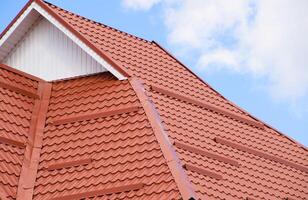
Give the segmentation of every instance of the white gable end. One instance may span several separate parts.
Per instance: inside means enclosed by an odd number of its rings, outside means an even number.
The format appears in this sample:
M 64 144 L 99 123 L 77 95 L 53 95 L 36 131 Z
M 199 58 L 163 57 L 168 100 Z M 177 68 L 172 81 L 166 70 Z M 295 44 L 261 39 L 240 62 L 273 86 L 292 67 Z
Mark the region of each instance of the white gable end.
M 13 66 L 18 69 L 46 80 L 53 80 L 95 73 L 105 71 L 107 70 L 83 50 L 62 32 L 56 27 L 44 18 L 40 18 L 33 26 L 24 37 L 9 54 L 4 60 L 4 63 L 10 66 Z
M 33 2 L 10 28 L 0 40 L 0 63 L 3 63 L 20 70 L 48 81 L 73 77 L 107 71 L 111 72 L 114 75 L 121 80 L 126 78 L 101 57 L 44 10 L 37 4 Z

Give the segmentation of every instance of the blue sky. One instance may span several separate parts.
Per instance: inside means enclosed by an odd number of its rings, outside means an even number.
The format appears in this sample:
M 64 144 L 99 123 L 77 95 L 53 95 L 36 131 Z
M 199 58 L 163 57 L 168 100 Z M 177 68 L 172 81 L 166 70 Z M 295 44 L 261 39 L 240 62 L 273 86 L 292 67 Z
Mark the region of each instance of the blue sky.
M 307 55 L 308 51 L 308 17 L 305 10 L 308 6 L 306 0 L 290 1 L 240 0 L 231 1 L 189 0 L 118 0 L 112 1 L 90 0 L 49 0 L 54 4 L 84 16 L 138 36 L 150 40 L 155 40 L 175 55 L 203 79 L 226 97 L 255 116 L 308 147 L 308 59 Z M 0 25 L 1 32 L 27 2 L 27 0 L 1 0 Z

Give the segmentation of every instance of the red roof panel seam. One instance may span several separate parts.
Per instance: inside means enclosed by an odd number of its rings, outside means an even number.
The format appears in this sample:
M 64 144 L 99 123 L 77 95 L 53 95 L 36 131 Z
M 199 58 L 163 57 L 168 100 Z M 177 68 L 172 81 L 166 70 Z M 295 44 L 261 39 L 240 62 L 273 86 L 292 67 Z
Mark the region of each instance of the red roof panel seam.
M 211 158 L 219 161 L 222 162 L 233 165 L 234 166 L 238 167 L 241 165 L 238 162 L 238 161 L 222 156 L 215 153 L 210 152 L 202 149 L 179 142 L 174 142 L 174 145 L 179 148 L 194 153 Z
M 40 82 L 38 86 L 37 93 L 41 98 L 35 100 L 35 103 L 33 109 L 29 131 L 28 139 L 28 143 L 25 151 L 23 163 L 19 180 L 17 194 L 17 200 L 32 200 L 35 182 L 39 163 L 40 155 L 42 144 L 43 135 L 49 102 L 51 92 L 52 84 L 45 82 Z
M 231 102 L 222 95 L 217 91 L 213 88 L 205 81 L 196 74 L 189 68 L 174 56 L 173 54 L 163 47 L 157 42 L 153 40 L 152 43 L 159 47 L 162 50 L 169 56 L 175 60 L 175 61 L 181 65 L 194 76 L 201 81 L 204 85 L 208 87 L 213 91 L 217 94 L 216 95 L 222 98 L 228 102 L 232 106 L 234 106 L 232 102 Z M 241 109 L 238 110 L 242 111 L 245 115 L 245 111 L 244 113 Z M 236 108 L 238 108 L 237 106 Z
M 25 143 L 24 143 L 20 141 L 15 140 L 0 136 L 0 143 L 8 144 L 14 146 L 18 147 L 23 148 L 25 147 Z
M 4 88 L 19 94 L 32 98 L 37 99 L 40 97 L 38 95 L 30 91 L 23 89 L 19 87 L 14 86 L 11 84 L 10 84 L 0 81 L 0 87 Z
M 67 162 L 58 163 L 49 165 L 46 169 L 47 170 L 56 170 L 64 168 L 77 167 L 75 166 L 87 165 L 89 164 L 94 160 L 90 158 L 87 159 L 79 160 Z
M 216 173 L 205 169 L 199 167 L 194 165 L 188 164 L 184 164 L 183 167 L 187 170 L 198 173 L 199 174 L 207 176 L 218 180 L 222 180 L 223 179 L 222 175 Z
M 107 111 L 98 113 L 83 115 L 58 119 L 55 120 L 50 122 L 51 125 L 60 125 L 77 122 L 84 121 L 88 121 L 88 120 L 100 118 L 113 116 L 115 115 L 119 115 L 132 112 L 135 112 L 139 110 L 139 106 L 132 106 L 130 107 L 122 108 L 115 110 Z
M 241 150 L 258 156 L 274 161 L 302 171 L 308 173 L 308 168 L 306 167 L 292 162 L 275 156 L 250 148 L 233 142 L 220 138 L 217 137 L 213 139 L 216 142 L 225 145 Z
M 141 103 L 147 117 L 151 125 L 157 140 L 161 148 L 163 154 L 167 162 L 167 163 L 175 182 L 177 185 L 183 199 L 185 200 L 194 199 L 198 199 L 196 194 L 189 180 L 187 175 L 184 170 L 178 157 L 170 141 L 169 137 L 164 128 L 158 113 L 154 106 L 152 102 L 146 94 L 146 92 L 142 82 L 136 78 L 130 78 L 129 81 L 133 88 Z
M 70 200 L 81 199 L 106 195 L 114 193 L 118 193 L 131 191 L 138 190 L 142 189 L 145 185 L 146 184 L 140 183 L 136 184 L 126 185 L 110 188 L 108 188 L 100 190 L 90 191 L 82 193 L 69 195 L 52 198 L 51 200 Z
M 225 109 L 220 108 L 214 105 L 209 104 L 187 96 L 182 95 L 170 90 L 164 88 L 160 86 L 152 85 L 151 86 L 152 90 L 159 92 L 166 95 L 195 105 L 200 106 L 209 110 L 222 114 L 235 120 L 241 121 L 242 122 L 256 127 L 262 129 L 264 128 L 263 124 L 257 121 L 242 117 L 236 113 L 232 113 L 232 112 Z

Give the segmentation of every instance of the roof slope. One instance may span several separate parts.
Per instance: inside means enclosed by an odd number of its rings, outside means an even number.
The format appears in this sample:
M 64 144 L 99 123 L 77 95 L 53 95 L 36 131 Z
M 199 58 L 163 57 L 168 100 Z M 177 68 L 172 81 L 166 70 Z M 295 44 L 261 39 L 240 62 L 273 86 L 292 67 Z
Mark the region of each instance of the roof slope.
M 57 197 L 67 198 L 71 195 L 106 189 L 126 186 L 128 192 L 109 195 L 100 197 L 104 199 L 164 199 L 169 196 L 173 198 L 179 197 L 178 190 L 170 173 L 150 125 L 134 91 L 128 81 L 117 81 L 109 72 L 88 77 L 53 83 L 43 140 L 43 145 L 34 193 L 34 199 L 51 199 Z M 131 190 L 136 187 L 136 191 Z
M 109 53 L 114 60 L 128 70 L 130 74 L 144 80 L 149 87 L 153 86 L 149 93 L 158 109 L 170 137 L 176 142 L 190 145 L 186 148 L 177 148 L 179 155 L 184 163 L 190 164 L 222 176 L 222 180 L 213 178 L 194 172 L 188 168 L 187 172 L 201 198 L 209 198 L 222 199 L 227 197 L 236 199 L 249 197 L 259 199 L 271 197 L 304 199 L 308 194 L 307 170 L 308 162 L 307 150 L 303 147 L 277 131 L 257 120 L 224 98 L 194 75 L 184 66 L 154 42 L 149 42 L 71 13 L 48 3 L 50 8 L 101 50 Z M 194 150 L 188 151 L 190 147 L 196 148 L 223 156 L 238 162 L 237 166 L 232 165 L 228 162 L 222 162 L 223 159 L 214 160 L 215 156 L 205 156 Z M 221 141 L 231 141 L 232 145 Z M 179 98 L 179 94 L 185 95 Z
M 36 90 L 38 86 L 38 82 L 22 75 L 17 74 L 11 71 L 11 69 L 3 65 L 0 65 L 0 139 L 0 193 L 0 197 L 4 199 L 3 195 L 10 198 L 16 197 L 19 176 L 20 176 L 23 160 L 28 139 L 28 134 L 30 130 L 32 111 L 34 106 Z
M 25 183 L 17 180 L 22 170 L 20 180 L 24 179 L 27 169 L 21 170 L 24 152 L 5 148 L 16 148 L 8 145 L 7 139 L 14 138 L 18 141 L 28 141 L 27 147 L 36 146 L 41 152 L 34 152 L 36 156 L 40 155 L 37 174 L 30 175 L 37 178 L 24 188 L 32 188 L 35 199 L 77 199 L 92 197 L 103 199 L 175 199 L 192 197 L 202 199 L 305 199 L 308 195 L 308 158 L 307 149 L 251 116 L 220 95 L 154 42 L 150 42 L 81 17 L 50 4 L 46 3 L 49 9 L 69 26 L 75 30 L 91 44 L 109 56 L 113 63 L 117 63 L 130 76 L 129 80 L 121 81 L 115 79 L 108 73 L 45 84 L 51 87 L 44 103 L 48 105 L 48 111 L 42 112 L 35 111 L 35 105 L 44 99 L 39 89 L 42 81 L 24 77 L 15 72 L 9 72 L 7 66 L 0 77 L 10 84 L 1 84 L 0 102 L 4 103 L 1 109 L 0 120 L 9 125 L 2 131 L 4 139 L 0 140 L 1 150 L 7 154 L 0 154 L 0 159 L 6 161 L 0 169 L 6 172 L 1 174 L 0 181 L 6 191 L 0 191 L 0 198 L 7 196 L 11 199 L 16 196 L 17 186 Z M 45 113 L 44 123 L 35 122 L 35 128 L 30 129 L 33 119 L 37 118 L 38 113 Z M 40 135 L 22 135 L 16 129 L 22 127 Z M 16 103 L 20 98 L 28 98 L 29 92 L 32 99 Z M 28 101 L 28 113 L 20 108 Z M 20 119 L 21 113 L 27 113 L 26 117 Z M 20 90 L 19 85 L 25 85 L 24 91 Z M 37 159 L 29 157 L 35 165 Z M 7 166 L 16 167 L 15 171 Z M 21 156 L 17 159 L 12 159 L 17 155 Z M 21 164 L 12 166 L 17 161 Z M 143 84 L 135 80 L 142 80 Z
M 102 199 L 179 199 L 181 196 L 172 174 L 162 152 L 151 125 L 135 92 L 129 81 L 119 81 L 109 73 L 103 73 L 86 77 L 51 83 L 52 87 L 48 93 L 48 111 L 43 112 L 46 116 L 40 138 L 31 139 L 31 130 L 35 130 L 35 136 L 41 131 L 33 128 L 42 117 L 34 117 L 37 101 L 43 101 L 42 96 L 30 99 L 25 92 L 14 88 L 13 84 L 21 88 L 25 84 L 24 90 L 35 93 L 38 88 L 44 81 L 35 82 L 21 75 L 7 66 L 1 65 L 0 71 L 1 79 L 1 112 L 0 117 L 1 121 L 0 154 L 1 163 L 0 167 L 1 199 L 70 199 L 94 197 Z M 36 164 L 37 172 L 31 175 L 28 167 Z M 28 157 L 25 148 L 29 148 L 30 143 L 34 154 Z M 33 149 L 39 146 L 38 161 Z M 31 163 L 25 164 L 29 159 Z

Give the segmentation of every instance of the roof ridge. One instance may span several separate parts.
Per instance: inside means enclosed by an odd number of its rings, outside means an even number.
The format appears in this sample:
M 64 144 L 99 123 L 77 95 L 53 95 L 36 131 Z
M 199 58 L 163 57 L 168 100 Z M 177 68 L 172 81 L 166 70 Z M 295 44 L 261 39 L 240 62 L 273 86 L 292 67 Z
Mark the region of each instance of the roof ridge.
M 129 81 L 139 100 L 147 117 L 155 135 L 168 166 L 181 195 L 184 200 L 196 200 L 197 196 L 192 186 L 191 182 L 190 182 L 181 162 L 177 155 L 172 143 L 169 138 L 163 125 L 158 112 L 154 106 L 153 102 L 149 98 L 144 87 L 143 83 L 135 77 L 131 77 Z
M 228 101 L 237 108 L 242 111 L 249 115 L 250 117 L 263 124 L 268 128 L 278 133 L 279 135 L 280 136 L 285 138 L 297 145 L 301 148 L 302 148 L 306 151 L 308 151 L 308 148 L 303 144 L 302 144 L 294 139 L 290 137 L 286 134 L 285 134 L 281 131 L 276 128 L 273 127 L 267 123 L 260 119 L 256 117 L 251 114 L 246 110 L 245 109 L 238 106 L 234 103 L 229 100 L 226 101 Z
M 40 0 L 43 2 L 50 5 L 51 6 L 53 6 L 63 11 L 74 15 L 90 22 L 98 25 L 105 26 L 105 27 L 113 30 L 117 32 L 119 32 L 130 37 L 143 41 L 149 43 L 151 43 L 151 41 L 146 39 L 132 34 L 121 30 L 117 28 L 115 28 L 109 25 L 96 21 L 80 15 L 76 13 L 70 11 L 60 7 L 47 1 L 43 0 Z
M 49 103 L 50 95 L 51 97 L 52 84 L 47 82 L 39 82 L 37 90 L 37 94 L 41 97 L 35 100 L 33 108 L 31 117 L 26 149 L 25 150 L 24 157 L 18 183 L 17 194 L 17 199 L 33 200 L 33 193 L 35 185 L 37 174 L 38 166 L 39 168 L 40 155 L 42 147 L 43 133 L 45 125 Z
M 162 50 L 168 55 L 174 59 L 175 61 L 181 65 L 193 75 L 198 79 L 204 84 L 210 88 L 211 90 L 215 92 L 215 94 L 226 100 L 230 105 L 234 106 L 231 102 L 216 90 L 209 84 L 195 73 L 183 63 L 179 60 L 169 51 L 157 42 L 153 40 L 152 43 L 153 44 L 160 48 Z M 244 111 L 243 111 L 236 106 L 234 107 L 238 109 L 241 111 L 245 114 L 246 114 L 250 115 Z

